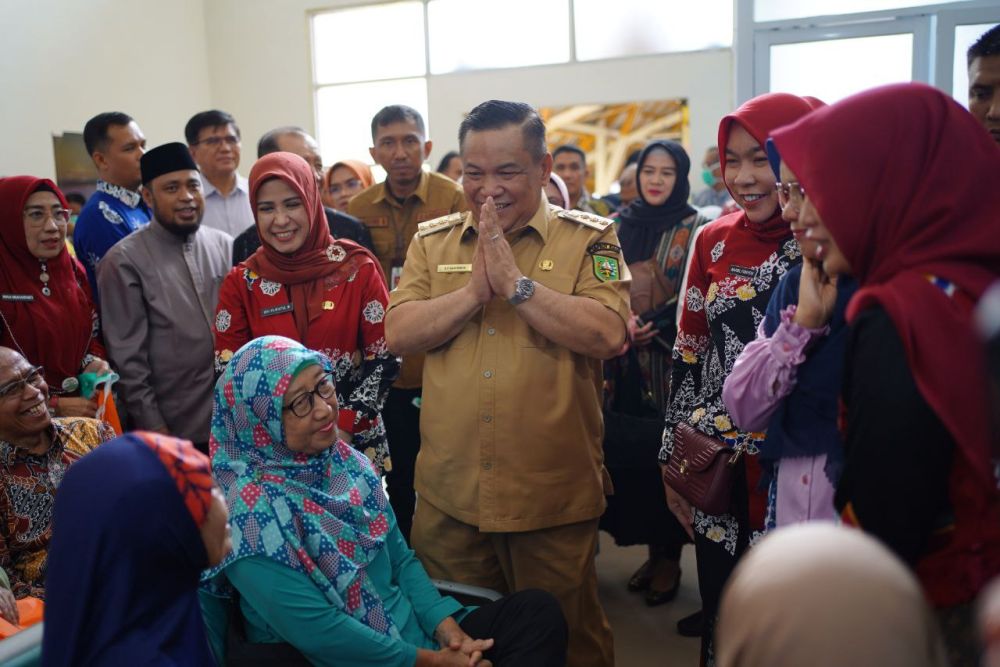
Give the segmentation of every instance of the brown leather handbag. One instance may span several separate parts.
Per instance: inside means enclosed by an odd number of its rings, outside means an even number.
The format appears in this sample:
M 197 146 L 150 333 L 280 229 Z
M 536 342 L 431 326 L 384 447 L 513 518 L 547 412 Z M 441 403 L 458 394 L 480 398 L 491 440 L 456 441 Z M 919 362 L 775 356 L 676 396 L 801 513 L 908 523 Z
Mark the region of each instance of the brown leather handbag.
M 743 452 L 742 445 L 732 448 L 725 443 L 700 432 L 686 422 L 681 422 L 674 428 L 674 448 L 663 478 L 669 486 L 694 506 L 708 515 L 721 515 L 729 511 L 732 488 L 737 465 Z
M 631 308 L 633 312 L 640 314 L 650 311 L 666 302 L 671 294 L 671 290 L 667 278 L 654 257 L 643 261 L 628 264 L 628 268 L 632 278 L 630 289 L 630 296 Z

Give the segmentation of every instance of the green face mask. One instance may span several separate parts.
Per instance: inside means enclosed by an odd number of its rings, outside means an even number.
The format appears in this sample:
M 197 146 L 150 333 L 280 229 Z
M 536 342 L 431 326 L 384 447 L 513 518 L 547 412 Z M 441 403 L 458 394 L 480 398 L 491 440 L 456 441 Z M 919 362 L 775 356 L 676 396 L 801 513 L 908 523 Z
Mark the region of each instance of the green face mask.
M 718 181 L 714 174 L 712 169 L 703 166 L 702 173 L 702 178 L 705 184 L 710 187 L 714 186 Z

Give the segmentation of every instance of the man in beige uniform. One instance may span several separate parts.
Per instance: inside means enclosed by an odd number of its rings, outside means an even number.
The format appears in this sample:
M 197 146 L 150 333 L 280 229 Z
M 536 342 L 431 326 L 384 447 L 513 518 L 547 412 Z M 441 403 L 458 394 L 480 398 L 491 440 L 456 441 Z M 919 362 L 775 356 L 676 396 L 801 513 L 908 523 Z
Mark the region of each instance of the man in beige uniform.
M 602 457 L 601 360 L 619 353 L 625 339 L 629 281 L 611 221 L 589 214 L 550 207 L 541 194 L 553 162 L 545 147 L 545 127 L 535 111 L 521 103 L 490 101 L 477 106 L 461 124 L 460 143 L 464 167 L 463 185 L 472 213 L 450 215 L 422 224 L 410 247 L 399 288 L 391 294 L 385 329 L 390 350 L 405 354 L 426 351 L 421 429 L 422 447 L 417 463 L 416 488 L 419 496 L 411 543 L 431 575 L 506 591 L 543 588 L 560 599 L 570 630 L 568 665 L 613 665 L 613 637 L 598 599 L 594 561 L 598 520 L 603 511 L 606 477 Z
M 373 142 L 371 157 L 386 170 L 386 180 L 359 193 L 348 205 L 348 213 L 360 219 L 369 230 L 390 289 L 394 289 L 400 277 L 408 246 L 417 230 L 418 223 L 468 209 L 461 186 L 443 175 L 424 171 L 422 165 L 432 149 L 432 142 L 427 140 L 423 119 L 416 110 L 401 104 L 382 108 L 373 118 L 371 127 Z M 414 506 L 414 466 L 420 447 L 419 426 L 423 353 L 403 357 L 399 376 L 388 395 L 382 412 L 393 465 L 387 469 L 386 482 L 390 500 L 403 535 L 409 540 Z

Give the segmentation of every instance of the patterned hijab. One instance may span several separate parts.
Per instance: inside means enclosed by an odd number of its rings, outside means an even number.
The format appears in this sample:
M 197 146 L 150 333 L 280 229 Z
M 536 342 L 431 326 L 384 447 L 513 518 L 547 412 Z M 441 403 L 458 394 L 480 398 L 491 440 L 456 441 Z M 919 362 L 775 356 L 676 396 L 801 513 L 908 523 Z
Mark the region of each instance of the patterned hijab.
M 284 393 L 298 373 L 314 364 L 330 370 L 329 358 L 281 336 L 265 336 L 251 341 L 236 352 L 216 386 L 210 443 L 213 473 L 226 495 L 232 529 L 233 550 L 227 558 L 203 577 L 211 588 L 220 593 L 226 584 L 219 576 L 233 562 L 252 556 L 264 556 L 309 577 L 331 603 L 378 632 L 399 639 L 399 633 L 365 571 L 383 547 L 388 527 L 387 500 L 370 460 L 342 441 L 318 455 L 293 452 L 284 445 L 283 408 Z

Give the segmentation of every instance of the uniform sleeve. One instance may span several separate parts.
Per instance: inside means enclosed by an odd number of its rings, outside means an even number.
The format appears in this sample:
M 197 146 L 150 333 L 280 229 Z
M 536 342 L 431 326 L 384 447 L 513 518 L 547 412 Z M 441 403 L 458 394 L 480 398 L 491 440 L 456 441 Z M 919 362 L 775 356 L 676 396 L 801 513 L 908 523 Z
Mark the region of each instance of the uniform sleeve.
M 460 603 L 453 598 L 441 595 L 431 581 L 425 569 L 416 556 L 413 550 L 408 547 L 393 517 L 391 529 L 387 535 L 386 545 L 393 568 L 393 578 L 411 604 L 420 626 L 427 636 L 433 637 L 438 625 L 446 618 L 464 609 Z
M 221 286 L 213 329 L 215 357 L 215 372 L 221 374 L 236 351 L 252 339 L 252 334 L 243 291 L 246 289 L 243 278 L 243 267 L 236 267 L 226 276 Z
M 710 237 L 701 233 L 696 239 L 686 282 L 687 286 L 673 351 L 670 391 L 665 419 L 665 425 L 659 457 L 660 463 L 667 463 L 672 452 L 674 427 L 681 421 L 686 421 L 702 402 L 702 369 L 710 343 L 710 333 L 705 311 L 705 303 L 710 295 L 704 260 L 704 250 Z
M 242 559 L 226 568 L 225 572 L 231 583 L 239 590 L 243 603 L 249 605 L 282 640 L 295 646 L 312 664 L 322 667 L 349 665 L 358 666 L 412 667 L 416 660 L 417 647 L 377 632 L 331 604 L 306 575 L 274 562 L 261 555 Z
M 413 301 L 426 300 L 430 298 L 430 280 L 425 245 L 425 239 L 419 235 L 415 235 L 408 248 L 401 278 L 397 288 L 390 293 L 388 311 L 406 302 Z
M 388 392 L 399 371 L 399 359 L 387 351 L 384 330 L 384 317 L 388 303 L 388 292 L 377 266 L 373 261 L 361 267 L 356 283 L 363 285 L 361 328 L 358 336 L 364 350 L 360 367 L 341 380 L 338 387 L 343 395 L 338 427 L 352 434 L 361 434 L 372 430 L 373 422 L 380 412 Z M 363 451 L 367 439 L 363 438 L 353 445 Z
M 166 422 L 160 412 L 151 381 L 151 367 L 148 356 L 148 321 L 142 281 L 122 250 L 110 255 L 98 264 L 98 281 L 101 291 L 105 296 L 101 303 L 101 312 L 105 327 L 105 337 L 110 357 L 120 376 L 118 386 L 123 398 L 132 424 L 138 429 L 155 430 L 166 427 Z
M 591 298 L 618 314 L 624 324 L 628 321 L 630 314 L 629 292 L 631 279 L 628 269 L 620 253 L 615 256 L 607 254 L 605 258 L 618 264 L 618 275 L 615 279 L 605 280 L 598 277 L 596 262 L 604 255 L 593 255 L 585 252 L 580 265 L 573 295 Z M 598 242 L 620 247 L 620 242 L 613 227 L 609 225 L 603 233 L 591 240 L 590 244 Z

